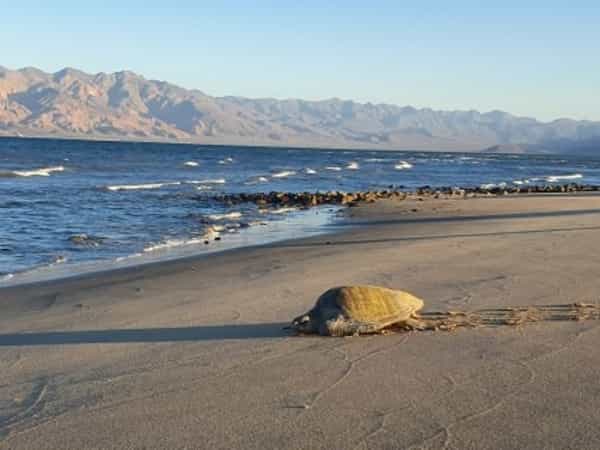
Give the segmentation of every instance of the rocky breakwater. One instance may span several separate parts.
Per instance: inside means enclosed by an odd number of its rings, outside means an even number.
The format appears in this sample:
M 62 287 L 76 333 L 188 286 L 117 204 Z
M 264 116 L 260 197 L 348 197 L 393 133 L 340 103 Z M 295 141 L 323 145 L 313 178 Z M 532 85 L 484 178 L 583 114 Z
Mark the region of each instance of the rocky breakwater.
M 547 193 L 564 193 L 600 191 L 600 186 L 569 183 L 571 184 L 563 184 L 519 186 L 487 186 L 463 188 L 455 187 L 446 187 L 436 188 L 428 186 L 423 186 L 412 191 L 404 190 L 400 187 L 391 187 L 385 190 L 350 192 L 352 193 L 338 191 L 326 192 L 283 192 L 227 194 L 215 197 L 216 201 L 231 205 L 246 203 L 252 203 L 263 209 L 269 209 L 286 207 L 304 209 L 324 205 L 340 205 L 355 206 L 361 203 L 370 203 L 385 199 L 395 199 L 399 200 L 433 198 L 467 198 L 479 196 L 496 196 L 516 194 Z
M 372 191 L 349 193 L 339 191 L 322 193 L 300 192 L 301 193 L 289 192 L 251 193 L 228 194 L 216 197 L 215 200 L 231 205 L 246 203 L 253 203 L 262 208 L 276 208 L 287 207 L 303 209 L 323 205 L 348 205 L 352 206 L 361 202 L 374 202 L 381 199 L 397 198 L 402 199 L 406 198 L 408 194 L 405 192 L 394 190 L 384 190 L 382 191 Z

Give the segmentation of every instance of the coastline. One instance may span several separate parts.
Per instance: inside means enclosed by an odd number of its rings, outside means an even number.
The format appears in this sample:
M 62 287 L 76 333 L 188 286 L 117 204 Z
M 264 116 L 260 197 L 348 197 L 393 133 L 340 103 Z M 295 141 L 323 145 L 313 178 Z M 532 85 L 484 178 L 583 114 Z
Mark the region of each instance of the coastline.
M 369 194 L 359 200 L 358 195 L 397 189 L 402 192 L 464 192 L 465 196 L 555 190 L 599 189 L 600 183 L 600 163 L 565 157 L 527 157 L 410 153 L 373 154 L 362 152 L 302 151 L 290 149 L 279 152 L 266 149 L 250 152 L 232 148 L 208 149 L 182 146 L 176 153 L 160 145 L 142 144 L 130 146 L 116 143 L 88 146 L 80 142 L 15 142 L 6 146 L 7 154 L 0 171 L 0 189 L 4 199 L 0 205 L 6 216 L 4 241 L 0 250 L 0 284 L 16 284 L 19 277 L 32 281 L 31 269 L 47 278 L 49 272 L 68 274 L 69 268 L 97 270 L 97 261 L 120 263 L 129 259 L 146 260 L 154 250 L 161 252 L 170 248 L 197 245 L 202 248 L 215 246 L 220 248 L 235 240 L 230 234 L 258 223 L 279 220 L 293 208 L 302 209 L 320 201 L 352 204 L 369 199 Z M 305 203 L 307 192 L 316 197 Z M 325 199 L 330 192 L 336 194 L 336 199 Z M 282 198 L 273 199 L 271 193 L 282 194 Z M 337 194 L 347 193 L 340 201 Z M 435 184 L 428 188 L 423 183 Z
M 461 199 L 387 200 L 346 209 L 348 220 L 335 233 L 244 248 L 66 279 L 0 289 L 0 399 L 0 448 L 116 448 L 127 446 L 154 448 L 383 448 L 391 443 L 402 448 L 548 448 L 594 448 L 600 446 L 600 433 L 594 425 L 600 418 L 595 392 L 600 356 L 595 345 L 600 334 L 596 322 L 539 323 L 524 327 L 412 333 L 344 339 L 288 336 L 281 328 L 293 317 L 311 307 L 319 294 L 334 285 L 367 283 L 408 290 L 425 299 L 426 310 L 464 310 L 487 307 L 598 301 L 597 255 L 600 251 L 600 195 L 579 193 Z
M 81 262 L 58 261 L 45 264 L 22 271 L 0 275 L 0 289 L 8 287 L 96 274 L 180 259 L 202 257 L 237 249 L 258 247 L 272 243 L 336 232 L 337 225 L 341 230 L 351 223 L 347 220 L 355 214 L 351 208 L 376 202 L 402 202 L 404 213 L 417 211 L 421 201 L 431 202 L 465 200 L 479 198 L 501 198 L 505 196 L 545 197 L 555 195 L 575 194 L 579 196 L 598 195 L 600 185 L 577 184 L 554 185 L 506 186 L 494 185 L 472 188 L 446 187 L 433 188 L 425 186 L 412 191 L 390 189 L 381 191 L 305 193 L 279 192 L 223 195 L 215 197 L 224 204 L 255 204 L 266 211 L 289 209 L 293 213 L 279 221 L 255 223 L 252 227 L 237 230 L 234 234 L 223 233 L 227 237 L 223 241 L 220 233 L 211 233 L 218 237 L 213 239 L 208 236 L 198 238 L 178 239 L 146 247 L 142 252 L 105 260 Z M 437 208 L 431 207 L 430 212 Z
M 123 270 L 155 264 L 161 264 L 173 261 L 208 257 L 220 253 L 257 247 L 283 241 L 331 233 L 335 231 L 339 218 L 340 206 L 329 205 L 304 211 L 298 211 L 280 221 L 271 221 L 262 225 L 258 224 L 221 237 L 217 240 L 204 238 L 186 240 L 182 239 L 172 247 L 160 244 L 154 249 L 113 259 L 74 263 L 53 263 L 31 268 L 23 272 L 11 273 L 9 277 L 0 277 L 0 289 L 49 281 L 57 281 L 106 273 L 116 270 Z

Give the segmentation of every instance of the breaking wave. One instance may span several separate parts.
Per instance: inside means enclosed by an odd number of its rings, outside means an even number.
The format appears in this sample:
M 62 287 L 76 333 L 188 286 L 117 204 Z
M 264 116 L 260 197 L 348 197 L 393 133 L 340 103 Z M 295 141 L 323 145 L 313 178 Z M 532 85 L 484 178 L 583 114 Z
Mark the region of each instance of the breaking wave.
M 133 190 L 154 189 L 158 189 L 164 186 L 169 186 L 180 185 L 182 182 L 167 182 L 165 183 L 153 183 L 133 185 L 118 185 L 106 186 L 106 189 L 110 191 L 118 191 Z
M 298 210 L 298 208 L 292 207 L 281 207 L 283 208 L 273 209 L 262 209 L 259 211 L 263 214 L 284 214 Z
M 10 273 L 6 273 L 8 274 L 4 274 L 0 275 L 0 282 L 8 281 L 9 280 L 13 278 L 14 278 L 14 274 Z
M 53 167 L 41 168 L 37 169 L 27 170 L 0 171 L 0 177 L 22 177 L 41 176 L 48 177 L 51 173 L 56 172 L 61 172 L 65 170 L 64 166 L 55 166 Z
M 151 244 L 143 249 L 143 253 L 153 252 L 153 251 L 170 249 L 171 248 L 184 246 L 198 244 L 203 244 L 208 240 L 203 237 L 202 238 L 180 239 L 168 239 L 162 242 L 154 244 Z
M 294 171 L 280 171 L 282 172 L 278 172 L 271 175 L 274 178 L 283 178 L 294 175 L 297 173 Z
M 517 185 L 530 184 L 542 181 L 550 183 L 556 183 L 564 181 L 582 179 L 583 175 L 579 173 L 574 174 L 566 175 L 552 175 L 544 177 L 534 177 L 526 179 L 518 180 L 514 180 L 513 184 Z
M 565 180 L 572 180 L 579 179 L 583 178 L 583 175 L 579 173 L 575 174 L 567 175 L 559 175 L 549 176 L 544 179 L 548 182 L 553 183 L 559 182 Z
M 410 163 L 406 161 L 400 161 L 399 163 L 395 164 L 394 168 L 397 170 L 404 170 L 413 168 L 413 165 Z
M 147 253 L 159 250 L 165 250 L 177 247 L 202 244 L 207 245 L 211 241 L 220 240 L 221 232 L 230 230 L 227 227 L 216 225 L 207 227 L 203 235 L 199 237 L 184 239 L 186 238 L 176 239 L 167 239 L 158 243 L 152 243 L 148 245 L 143 249 L 143 253 Z
M 503 182 L 499 183 L 493 183 L 481 184 L 479 189 L 488 190 L 496 188 L 505 188 L 507 185 L 507 183 Z
M 210 184 L 225 184 L 227 179 L 221 178 L 217 179 L 213 179 L 199 180 L 194 180 L 186 181 L 186 183 L 191 184 L 203 184 L 201 185 Z
M 207 215 L 208 219 L 215 221 L 217 221 L 229 219 L 236 219 L 241 217 L 243 213 L 237 212 L 229 212 L 231 213 L 221 214 L 217 214 Z

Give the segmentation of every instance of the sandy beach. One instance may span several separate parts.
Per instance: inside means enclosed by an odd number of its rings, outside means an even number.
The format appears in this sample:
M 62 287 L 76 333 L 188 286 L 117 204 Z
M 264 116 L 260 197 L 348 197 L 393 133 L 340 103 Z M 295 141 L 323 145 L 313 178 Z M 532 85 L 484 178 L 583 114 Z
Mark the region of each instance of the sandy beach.
M 0 449 L 397 449 L 600 449 L 600 358 L 598 321 L 543 322 L 524 326 L 399 333 L 382 336 L 335 338 L 289 336 L 282 328 L 294 317 L 310 308 L 319 294 L 331 287 L 348 284 L 371 284 L 410 291 L 425 300 L 425 310 L 470 310 L 489 307 L 598 302 L 600 295 L 600 195 L 573 194 L 442 200 L 384 201 L 348 209 L 347 228 L 333 234 L 75 278 L 0 290 Z

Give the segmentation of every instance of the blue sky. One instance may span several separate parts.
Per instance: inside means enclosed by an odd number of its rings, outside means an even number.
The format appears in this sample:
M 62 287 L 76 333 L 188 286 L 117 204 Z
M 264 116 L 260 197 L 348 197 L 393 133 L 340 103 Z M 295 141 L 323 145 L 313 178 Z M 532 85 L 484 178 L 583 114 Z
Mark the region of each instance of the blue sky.
M 318 99 L 334 97 L 445 109 L 500 109 L 545 120 L 567 117 L 600 121 L 600 1 L 503 1 L 501 6 L 484 6 L 489 2 L 461 1 L 305 1 L 289 6 L 282 1 L 110 1 L 97 2 L 93 7 L 82 1 L 21 1 L 2 6 L 0 64 L 13 69 L 32 65 L 51 72 L 69 66 L 93 72 L 128 69 L 154 79 L 165 80 L 214 95 Z

